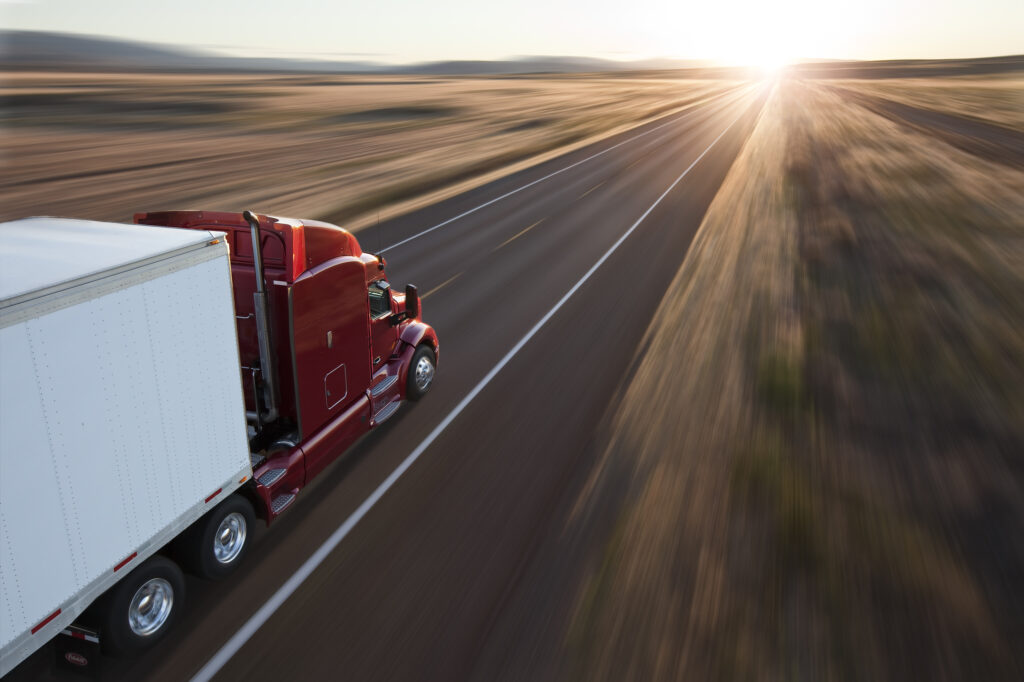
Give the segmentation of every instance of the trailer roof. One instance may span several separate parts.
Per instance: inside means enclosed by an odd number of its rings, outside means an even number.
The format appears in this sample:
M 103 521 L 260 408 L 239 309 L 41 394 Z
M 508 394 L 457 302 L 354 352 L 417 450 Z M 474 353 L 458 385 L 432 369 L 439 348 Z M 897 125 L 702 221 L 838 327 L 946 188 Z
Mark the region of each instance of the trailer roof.
M 0 224 L 0 302 L 74 281 L 128 268 L 134 265 L 161 259 L 181 250 L 205 244 L 218 234 L 213 232 L 49 217 L 34 217 Z

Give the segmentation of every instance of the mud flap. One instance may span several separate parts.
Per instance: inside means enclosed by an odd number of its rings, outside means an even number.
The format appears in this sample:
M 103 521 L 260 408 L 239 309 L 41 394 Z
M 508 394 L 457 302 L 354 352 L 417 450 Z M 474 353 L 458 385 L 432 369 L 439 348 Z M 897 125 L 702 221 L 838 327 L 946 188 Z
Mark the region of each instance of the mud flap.
M 99 635 L 98 631 L 76 625 L 69 625 L 54 640 L 57 667 L 91 679 L 101 680 L 102 661 Z

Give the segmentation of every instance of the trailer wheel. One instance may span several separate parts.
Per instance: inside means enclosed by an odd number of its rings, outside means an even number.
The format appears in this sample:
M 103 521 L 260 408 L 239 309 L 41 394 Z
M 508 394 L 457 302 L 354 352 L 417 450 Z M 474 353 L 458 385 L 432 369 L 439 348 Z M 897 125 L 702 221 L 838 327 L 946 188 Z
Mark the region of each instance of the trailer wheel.
M 419 345 L 413 356 L 408 370 L 407 391 L 407 397 L 411 400 L 419 400 L 428 392 L 434 379 L 436 364 L 435 354 L 428 344 Z
M 115 655 L 126 655 L 139 652 L 153 645 L 169 631 L 184 606 L 184 575 L 175 563 L 161 555 L 154 555 L 114 586 L 106 595 L 105 606 L 101 612 L 102 622 L 101 636 L 103 650 Z
M 249 547 L 254 516 L 252 505 L 240 495 L 233 494 L 201 519 L 188 531 L 183 539 L 183 560 L 189 571 L 205 579 L 220 579 L 231 573 L 241 562 Z

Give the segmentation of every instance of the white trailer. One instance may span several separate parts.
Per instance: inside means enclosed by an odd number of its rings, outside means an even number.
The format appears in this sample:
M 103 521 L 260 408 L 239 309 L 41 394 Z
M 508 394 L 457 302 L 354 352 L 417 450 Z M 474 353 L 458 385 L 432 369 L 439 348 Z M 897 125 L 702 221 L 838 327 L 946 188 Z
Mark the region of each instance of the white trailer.
M 230 507 L 231 494 L 252 476 L 240 374 L 228 250 L 221 233 L 51 218 L 34 218 L 0 224 L 0 676 L 5 674 L 68 625 L 102 594 L 113 614 L 103 635 L 121 639 L 117 645 L 127 649 L 163 634 L 167 620 L 181 609 L 181 570 L 157 552 L 191 526 L 217 554 L 215 560 L 230 564 L 245 545 L 246 522 L 252 523 L 252 508 Z M 206 513 L 228 505 L 228 513 Z

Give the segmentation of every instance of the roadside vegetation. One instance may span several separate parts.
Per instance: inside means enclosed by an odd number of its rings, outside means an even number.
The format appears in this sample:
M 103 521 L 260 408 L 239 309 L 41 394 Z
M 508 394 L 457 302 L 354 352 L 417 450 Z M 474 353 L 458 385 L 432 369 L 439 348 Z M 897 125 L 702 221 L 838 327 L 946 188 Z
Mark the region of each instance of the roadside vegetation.
M 629 490 L 605 547 L 580 591 L 568 640 L 579 680 L 719 679 L 724 680 L 1007 680 L 1024 678 L 1024 368 L 1024 172 L 958 148 L 871 111 L 831 83 L 781 81 L 708 213 L 682 268 L 667 292 L 612 428 L 614 434 L 580 508 L 595 510 L 623 483 Z M 932 95 L 914 96 L 915 83 L 894 84 L 906 100 L 922 106 Z M 985 86 L 995 100 L 1013 97 L 1008 80 Z M 956 85 L 935 81 L 928 86 L 956 92 Z
M 355 227 L 395 213 L 467 188 L 499 173 L 673 111 L 735 86 L 731 82 L 678 79 L 661 74 L 464 77 L 273 75 L 43 73 L 17 72 L 4 73 L 0 122 L 7 131 L 4 162 L 9 170 L 0 184 L 0 220 L 41 214 L 124 221 L 136 211 L 189 208 L 236 210 L 253 208 L 281 215 L 317 217 Z

